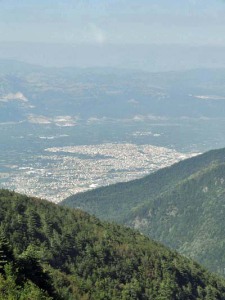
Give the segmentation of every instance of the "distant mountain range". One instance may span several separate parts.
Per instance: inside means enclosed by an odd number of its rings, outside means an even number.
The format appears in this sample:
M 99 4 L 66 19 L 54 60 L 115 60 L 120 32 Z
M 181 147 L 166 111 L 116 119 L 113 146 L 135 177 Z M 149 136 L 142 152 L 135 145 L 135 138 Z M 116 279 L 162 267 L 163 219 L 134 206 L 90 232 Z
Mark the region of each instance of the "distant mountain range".
M 111 68 L 46 68 L 13 61 L 0 60 L 0 122 L 24 121 L 37 120 L 37 117 L 53 118 L 59 116 L 70 116 L 74 118 L 109 118 L 124 119 L 157 117 L 172 118 L 186 117 L 191 118 L 222 118 L 225 105 L 225 81 L 220 78 L 225 78 L 225 69 L 202 69 L 187 71 L 157 73 Z M 20 99 L 27 99 L 26 103 Z
M 30 146 L 30 137 L 36 132 L 38 136 L 56 135 L 59 129 L 72 138 L 63 145 L 71 145 L 75 139 L 77 144 L 102 143 L 106 141 L 147 143 L 172 148 L 181 151 L 190 151 L 201 152 L 216 147 L 222 147 L 225 141 L 224 134 L 225 123 L 224 119 L 225 101 L 225 69 L 201 69 L 185 71 L 157 73 L 111 68 L 48 68 L 12 61 L 0 60 L 0 126 L 6 126 L 10 136 L 22 136 Z M 144 136 L 133 138 L 134 132 L 151 132 L 161 134 L 156 137 Z M 11 142 L 12 138 L 3 137 L 6 131 L 4 128 L 1 132 L 1 138 L 7 146 Z M 81 133 L 78 140 L 75 133 L 79 131 Z M 78 130 L 72 130 L 76 125 Z M 26 130 L 27 135 L 23 135 Z M 96 125 L 94 129 L 92 125 Z
M 79 44 L 75 45 L 50 43 L 8 42 L 1 42 L 0 52 L 1 58 L 14 58 L 17 60 L 48 66 L 52 66 L 95 67 L 113 67 L 135 69 L 139 69 L 151 72 L 163 72 L 173 70 L 184 70 L 198 68 L 218 68 L 225 67 L 225 49 L 224 45 L 206 45 L 206 40 L 202 35 L 201 37 L 204 41 L 204 45 L 196 45 L 196 43 L 191 42 L 192 45 L 184 44 L 170 44 L 166 43 L 160 44 L 138 44 L 130 43 L 126 45 L 123 40 L 122 45 L 109 43 L 104 45 L 88 44 Z M 149 15 L 147 19 L 154 23 L 155 12 L 150 18 Z M 203 19 L 211 29 L 211 25 L 208 17 Z M 165 15 L 163 14 L 160 22 L 165 22 Z M 219 24 L 217 17 L 213 14 L 213 19 Z M 205 35 L 209 31 L 204 27 Z M 180 2 L 173 11 L 175 12 L 180 4 Z M 219 35 L 218 27 L 214 30 Z M 204 7 L 201 11 L 205 10 L 206 5 L 204 1 Z M 193 11 L 196 11 L 197 2 Z M 184 35 L 184 26 L 181 31 Z M 182 20 L 181 15 L 178 20 Z M 217 38 L 213 33 L 215 40 Z M 184 11 L 188 12 L 189 8 Z M 222 0 L 215 3 L 222 2 Z M 167 5 L 166 0 L 164 4 Z M 124 17 L 122 19 L 124 23 Z M 223 25 L 221 21 L 220 25 Z
M 224 252 L 225 238 L 224 224 L 225 210 L 225 149 L 221 149 L 208 152 L 204 154 L 178 163 L 168 168 L 162 169 L 148 176 L 141 179 L 126 183 L 121 183 L 101 188 L 72 196 L 62 202 L 62 205 L 80 208 L 104 220 L 108 220 L 121 223 L 137 229 L 156 240 L 163 242 L 168 246 L 175 249 L 181 253 L 193 258 L 211 270 L 224 275 L 225 265 L 225 256 Z
M 31 198 L 5 190 L 0 190 L 0 299 L 27 299 L 38 300 L 63 299 L 67 300 L 78 299 L 102 300 L 108 299 L 112 300 L 149 299 L 161 300 L 216 299 L 220 300 L 225 299 L 225 281 L 206 271 L 196 263 L 177 254 L 157 243 L 152 241 L 135 231 L 128 228 L 102 222 L 86 213 L 76 210 L 61 207 L 36 198 Z

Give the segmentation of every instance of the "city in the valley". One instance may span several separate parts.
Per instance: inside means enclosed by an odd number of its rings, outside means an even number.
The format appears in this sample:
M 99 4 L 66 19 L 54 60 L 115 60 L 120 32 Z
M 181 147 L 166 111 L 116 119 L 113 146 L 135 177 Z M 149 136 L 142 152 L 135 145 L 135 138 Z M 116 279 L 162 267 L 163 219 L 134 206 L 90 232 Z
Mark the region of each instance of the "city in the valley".
M 5 188 L 13 189 L 19 192 L 44 198 L 54 202 L 58 202 L 73 194 L 98 187 L 139 178 L 152 172 L 194 155 L 195 154 L 181 153 L 167 148 L 148 145 L 138 145 L 126 143 L 104 143 L 106 144 L 77 146 L 56 147 L 46 148 L 43 154 L 35 156 L 28 163 L 17 165 L 6 165 L 11 171 L 11 173 L 1 173 L 2 185 Z

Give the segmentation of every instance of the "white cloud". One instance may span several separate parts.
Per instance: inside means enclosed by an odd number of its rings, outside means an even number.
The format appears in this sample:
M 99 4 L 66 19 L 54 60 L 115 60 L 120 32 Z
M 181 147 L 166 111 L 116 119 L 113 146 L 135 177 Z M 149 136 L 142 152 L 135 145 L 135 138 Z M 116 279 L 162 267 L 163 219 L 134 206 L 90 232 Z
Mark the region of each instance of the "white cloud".
M 15 93 L 10 93 L 2 97 L 2 99 L 0 99 L 0 101 L 6 102 L 11 101 L 15 101 L 28 102 L 28 99 L 25 97 L 23 93 L 19 92 Z

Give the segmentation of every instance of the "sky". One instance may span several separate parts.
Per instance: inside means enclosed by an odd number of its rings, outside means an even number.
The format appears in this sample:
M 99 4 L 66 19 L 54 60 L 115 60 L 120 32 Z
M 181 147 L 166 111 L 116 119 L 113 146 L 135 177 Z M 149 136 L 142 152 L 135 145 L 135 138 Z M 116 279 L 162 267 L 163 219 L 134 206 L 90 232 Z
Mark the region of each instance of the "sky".
M 84 47 L 90 45 L 103 47 L 107 48 L 110 45 L 118 45 L 121 47 L 129 47 L 129 45 L 143 45 L 143 47 L 154 45 L 175 45 L 191 47 L 225 47 L 225 1 L 220 0 L 103 0 L 4 0 L 0 0 L 0 56 L 5 57 L 7 50 L 13 58 L 17 53 L 13 54 L 13 49 L 8 49 L 7 47 L 15 48 L 15 42 L 19 48 L 29 44 L 34 44 L 58 45 L 72 47 L 77 45 Z

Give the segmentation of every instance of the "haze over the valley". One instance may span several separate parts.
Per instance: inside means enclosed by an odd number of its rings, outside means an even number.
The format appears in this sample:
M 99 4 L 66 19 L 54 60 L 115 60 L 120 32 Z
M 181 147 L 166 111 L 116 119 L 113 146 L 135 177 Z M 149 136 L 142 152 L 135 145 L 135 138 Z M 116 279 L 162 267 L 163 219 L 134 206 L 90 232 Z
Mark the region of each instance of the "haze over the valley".
M 182 159 L 213 148 L 223 147 L 225 143 L 225 121 L 224 117 L 225 103 L 225 85 L 223 81 L 225 64 L 225 42 L 223 33 L 225 24 L 225 1 L 195 0 L 147 0 L 138 1 L 130 0 L 82 0 L 77 1 L 51 0 L 30 1 L 0 0 L 0 9 L 0 184 L 4 187 L 55 201 L 61 200 L 70 194 L 120 181 L 125 181 L 143 176 L 148 173 Z M 72 153 L 66 153 L 65 149 L 72 149 Z M 106 147 L 106 152 L 102 153 L 102 148 Z M 93 155 L 96 151 L 102 155 Z

